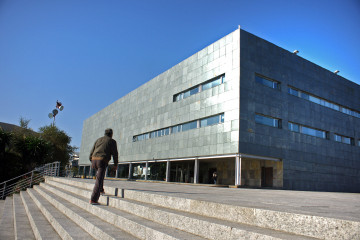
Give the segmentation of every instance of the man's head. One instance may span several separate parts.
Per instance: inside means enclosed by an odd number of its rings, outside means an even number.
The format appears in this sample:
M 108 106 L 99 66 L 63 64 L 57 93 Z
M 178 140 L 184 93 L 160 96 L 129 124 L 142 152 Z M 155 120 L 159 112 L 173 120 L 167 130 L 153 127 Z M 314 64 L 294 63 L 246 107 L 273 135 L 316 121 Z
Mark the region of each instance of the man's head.
M 105 135 L 109 137 L 112 137 L 113 133 L 113 130 L 110 128 L 109 128 L 105 130 Z

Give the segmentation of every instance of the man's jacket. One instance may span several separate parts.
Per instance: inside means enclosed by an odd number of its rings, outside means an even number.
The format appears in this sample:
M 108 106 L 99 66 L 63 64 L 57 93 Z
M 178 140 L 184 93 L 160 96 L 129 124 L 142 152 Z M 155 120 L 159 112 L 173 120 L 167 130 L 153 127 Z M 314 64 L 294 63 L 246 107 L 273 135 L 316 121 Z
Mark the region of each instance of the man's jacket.
M 118 157 L 117 144 L 115 140 L 110 137 L 106 136 L 100 137 L 102 138 L 97 139 L 91 151 L 90 156 L 90 161 L 93 160 L 104 160 L 108 163 L 111 159 L 111 156 L 113 156 L 114 165 L 117 166 L 118 162 Z

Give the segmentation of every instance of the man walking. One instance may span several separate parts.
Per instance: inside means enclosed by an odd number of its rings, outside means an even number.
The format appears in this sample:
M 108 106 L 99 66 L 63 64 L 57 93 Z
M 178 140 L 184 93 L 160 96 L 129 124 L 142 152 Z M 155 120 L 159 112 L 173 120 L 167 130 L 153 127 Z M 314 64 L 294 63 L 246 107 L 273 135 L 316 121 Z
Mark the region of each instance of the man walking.
M 112 129 L 106 129 L 104 136 L 97 139 L 92 149 L 89 157 L 92 164 L 92 168 L 97 170 L 96 179 L 95 185 L 91 197 L 90 204 L 95 205 L 99 205 L 98 200 L 100 196 L 100 192 L 103 192 L 103 185 L 106 169 L 111 158 L 113 155 L 114 171 L 117 167 L 118 163 L 118 156 L 117 145 L 116 140 L 112 139 L 113 133 Z

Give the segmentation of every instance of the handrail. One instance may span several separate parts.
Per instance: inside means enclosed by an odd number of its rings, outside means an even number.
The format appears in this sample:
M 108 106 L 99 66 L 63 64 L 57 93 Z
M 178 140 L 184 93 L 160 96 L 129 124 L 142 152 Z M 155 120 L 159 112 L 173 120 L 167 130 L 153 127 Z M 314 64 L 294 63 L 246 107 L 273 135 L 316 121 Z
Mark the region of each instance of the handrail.
M 0 199 L 5 199 L 6 197 L 18 192 L 22 190 L 26 190 L 27 188 L 44 181 L 44 176 L 59 176 L 60 170 L 60 162 L 56 161 L 58 162 L 49 163 L 44 165 L 40 167 L 35 168 L 34 170 L 11 179 L 0 183 Z

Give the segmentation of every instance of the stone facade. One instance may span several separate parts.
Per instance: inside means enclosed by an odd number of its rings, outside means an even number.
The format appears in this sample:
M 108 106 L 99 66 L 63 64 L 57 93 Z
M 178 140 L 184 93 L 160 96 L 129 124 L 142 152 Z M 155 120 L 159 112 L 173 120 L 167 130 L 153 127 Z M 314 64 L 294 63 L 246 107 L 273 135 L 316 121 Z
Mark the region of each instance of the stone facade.
M 154 159 L 162 159 L 233 153 L 238 152 L 238 145 L 239 131 L 238 127 L 239 111 L 239 51 L 240 47 L 239 40 L 239 29 L 207 47 L 141 86 L 99 112 L 84 121 L 80 156 L 82 164 L 88 164 L 88 155 L 95 140 L 104 134 L 104 128 L 114 128 L 114 138 L 117 142 L 120 155 L 120 161 L 134 161 Z M 207 127 L 142 141 L 133 142 L 133 136 L 211 116 L 222 113 L 226 114 L 225 123 Z M 173 101 L 174 95 L 194 86 L 205 82 L 225 73 L 225 82 L 218 86 L 198 93 L 190 97 L 177 102 Z
M 288 87 L 290 86 L 328 101 L 360 112 L 360 86 L 296 55 L 249 33 L 241 31 L 241 45 L 240 116 L 240 145 L 239 152 L 281 158 L 283 162 L 283 188 L 288 189 L 360 192 L 360 147 L 358 141 L 360 137 L 360 118 L 348 115 L 341 112 L 292 95 L 288 93 Z M 327 131 L 328 136 L 324 139 L 288 130 L 288 122 L 293 122 L 306 126 Z M 254 119 L 256 113 L 274 117 L 282 120 L 282 128 L 274 128 L 255 123 Z M 278 81 L 281 85 L 280 89 L 273 89 L 255 82 L 255 74 L 259 74 Z M 348 144 L 334 141 L 334 134 L 338 134 L 352 138 L 353 144 Z

